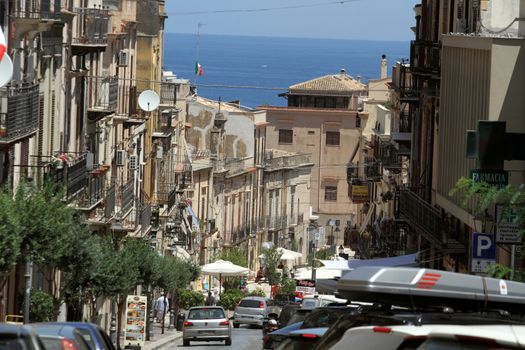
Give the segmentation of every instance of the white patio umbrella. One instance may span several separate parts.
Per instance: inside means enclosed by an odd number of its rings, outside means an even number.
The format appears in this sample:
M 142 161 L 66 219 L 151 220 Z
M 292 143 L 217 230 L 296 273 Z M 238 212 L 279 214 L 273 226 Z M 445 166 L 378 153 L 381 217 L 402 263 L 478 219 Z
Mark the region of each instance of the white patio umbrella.
M 277 250 L 282 254 L 280 260 L 294 260 L 302 257 L 303 255 L 300 253 L 290 250 L 281 247 Z M 264 254 L 262 254 L 258 257 L 260 258 L 264 258 Z
M 221 260 L 214 261 L 215 262 L 201 266 L 201 270 L 202 274 L 207 275 L 219 276 L 219 281 L 222 285 L 222 276 L 240 276 L 245 275 L 249 273 L 249 269 L 238 265 L 236 265 L 229 261 Z M 221 288 L 219 285 L 219 293 L 221 292 Z

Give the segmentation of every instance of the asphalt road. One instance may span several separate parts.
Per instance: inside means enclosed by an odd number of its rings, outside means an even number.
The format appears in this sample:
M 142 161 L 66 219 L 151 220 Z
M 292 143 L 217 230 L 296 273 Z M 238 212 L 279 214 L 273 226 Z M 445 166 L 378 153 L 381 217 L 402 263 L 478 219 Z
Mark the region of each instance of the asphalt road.
M 213 350 L 218 349 L 223 350 L 227 349 L 244 350 L 242 349 L 251 350 L 258 350 L 262 349 L 262 330 L 259 328 L 250 328 L 245 325 L 241 325 L 241 327 L 237 329 L 232 329 L 232 346 L 226 347 L 223 342 L 191 342 L 189 347 L 183 347 L 182 342 L 182 337 L 172 343 L 166 345 L 160 350 L 183 349 L 196 350 L 200 349 L 209 350 Z

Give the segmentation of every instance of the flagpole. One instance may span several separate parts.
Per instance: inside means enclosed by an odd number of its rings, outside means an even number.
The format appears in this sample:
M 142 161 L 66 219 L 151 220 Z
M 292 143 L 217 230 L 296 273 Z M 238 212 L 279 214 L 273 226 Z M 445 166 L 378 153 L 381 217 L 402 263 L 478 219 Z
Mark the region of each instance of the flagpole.
M 195 90 L 197 93 L 196 81 L 199 74 L 198 68 L 197 68 L 199 63 L 200 43 L 200 27 L 203 26 L 203 23 L 199 22 L 197 26 L 197 41 L 196 50 L 195 69 L 194 82 Z

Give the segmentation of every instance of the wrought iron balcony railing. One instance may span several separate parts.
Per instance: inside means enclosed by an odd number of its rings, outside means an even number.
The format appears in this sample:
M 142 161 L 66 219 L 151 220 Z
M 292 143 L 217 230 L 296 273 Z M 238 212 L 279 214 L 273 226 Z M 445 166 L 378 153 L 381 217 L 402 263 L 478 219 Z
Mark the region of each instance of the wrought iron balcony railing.
M 286 168 L 294 168 L 299 166 L 313 164 L 311 158 L 311 154 L 300 154 L 296 155 L 285 156 L 271 159 L 265 159 L 265 170 L 270 171 Z
M 119 200 L 118 202 L 120 206 L 119 217 L 123 217 L 131 210 L 133 206 L 134 196 L 134 177 L 130 177 L 125 184 L 120 187 L 119 194 Z
M 174 183 L 160 183 L 159 185 L 159 189 L 156 193 L 155 195 L 157 204 L 169 204 L 170 200 L 170 195 L 176 188 L 176 184 Z
M 90 94 L 90 99 L 89 110 L 96 112 L 98 111 L 103 112 L 116 112 L 118 101 L 118 77 L 114 77 L 93 77 L 89 79 L 89 86 L 88 90 Z
M 253 169 L 255 165 L 254 166 L 254 161 L 253 157 L 249 157 L 251 158 L 241 159 L 231 160 L 226 162 L 225 169 L 228 171 L 227 176 L 230 177 L 243 173 L 247 172 L 249 169 Z
M 61 6 L 62 8 L 61 0 L 15 0 L 13 4 L 13 17 L 17 19 L 46 20 L 61 20 Z
M 180 84 L 172 83 L 161 83 L 160 88 L 160 103 L 161 105 L 170 106 L 176 106 L 177 100 L 177 94 L 180 89 Z
M 426 240 L 436 247 L 441 248 L 444 242 L 444 227 L 441 213 L 429 203 L 424 200 L 414 192 L 409 189 L 401 189 L 399 196 L 399 215 L 404 218 L 415 228 L 420 232 Z
M 39 84 L 29 84 L 21 86 L 10 86 L 0 89 L 0 143 L 11 142 L 29 136 L 38 130 L 39 122 L 39 112 L 40 108 L 39 101 Z
M 142 206 L 140 213 L 140 217 L 141 231 L 144 234 L 151 226 L 151 221 L 152 211 L 151 204 L 145 202 Z
M 100 7 L 101 8 L 77 8 L 73 11 L 77 14 L 77 21 L 72 40 L 74 45 L 106 45 L 108 41 L 109 19 L 109 13 L 108 9 Z
M 411 41 L 411 51 L 410 66 L 413 73 L 428 74 L 439 74 L 440 70 L 440 56 L 441 48 L 439 44 L 429 41 Z

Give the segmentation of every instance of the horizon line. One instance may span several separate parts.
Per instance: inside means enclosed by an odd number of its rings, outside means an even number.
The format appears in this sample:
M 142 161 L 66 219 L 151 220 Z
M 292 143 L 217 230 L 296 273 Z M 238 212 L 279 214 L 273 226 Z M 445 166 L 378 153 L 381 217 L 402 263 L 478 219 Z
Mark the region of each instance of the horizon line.
M 332 40 L 355 41 L 364 41 L 387 42 L 406 42 L 410 43 L 411 39 L 402 40 L 400 39 L 395 40 L 379 39 L 373 39 L 351 38 L 339 38 L 317 37 L 290 36 L 282 36 L 260 35 L 252 35 L 234 34 L 220 33 L 208 34 L 202 35 L 202 32 L 200 36 L 229 36 L 246 37 L 269 38 L 277 38 L 300 39 L 304 39 L 327 40 Z M 192 35 L 196 35 L 196 33 L 188 32 L 174 32 L 166 31 L 165 34 L 177 34 Z

